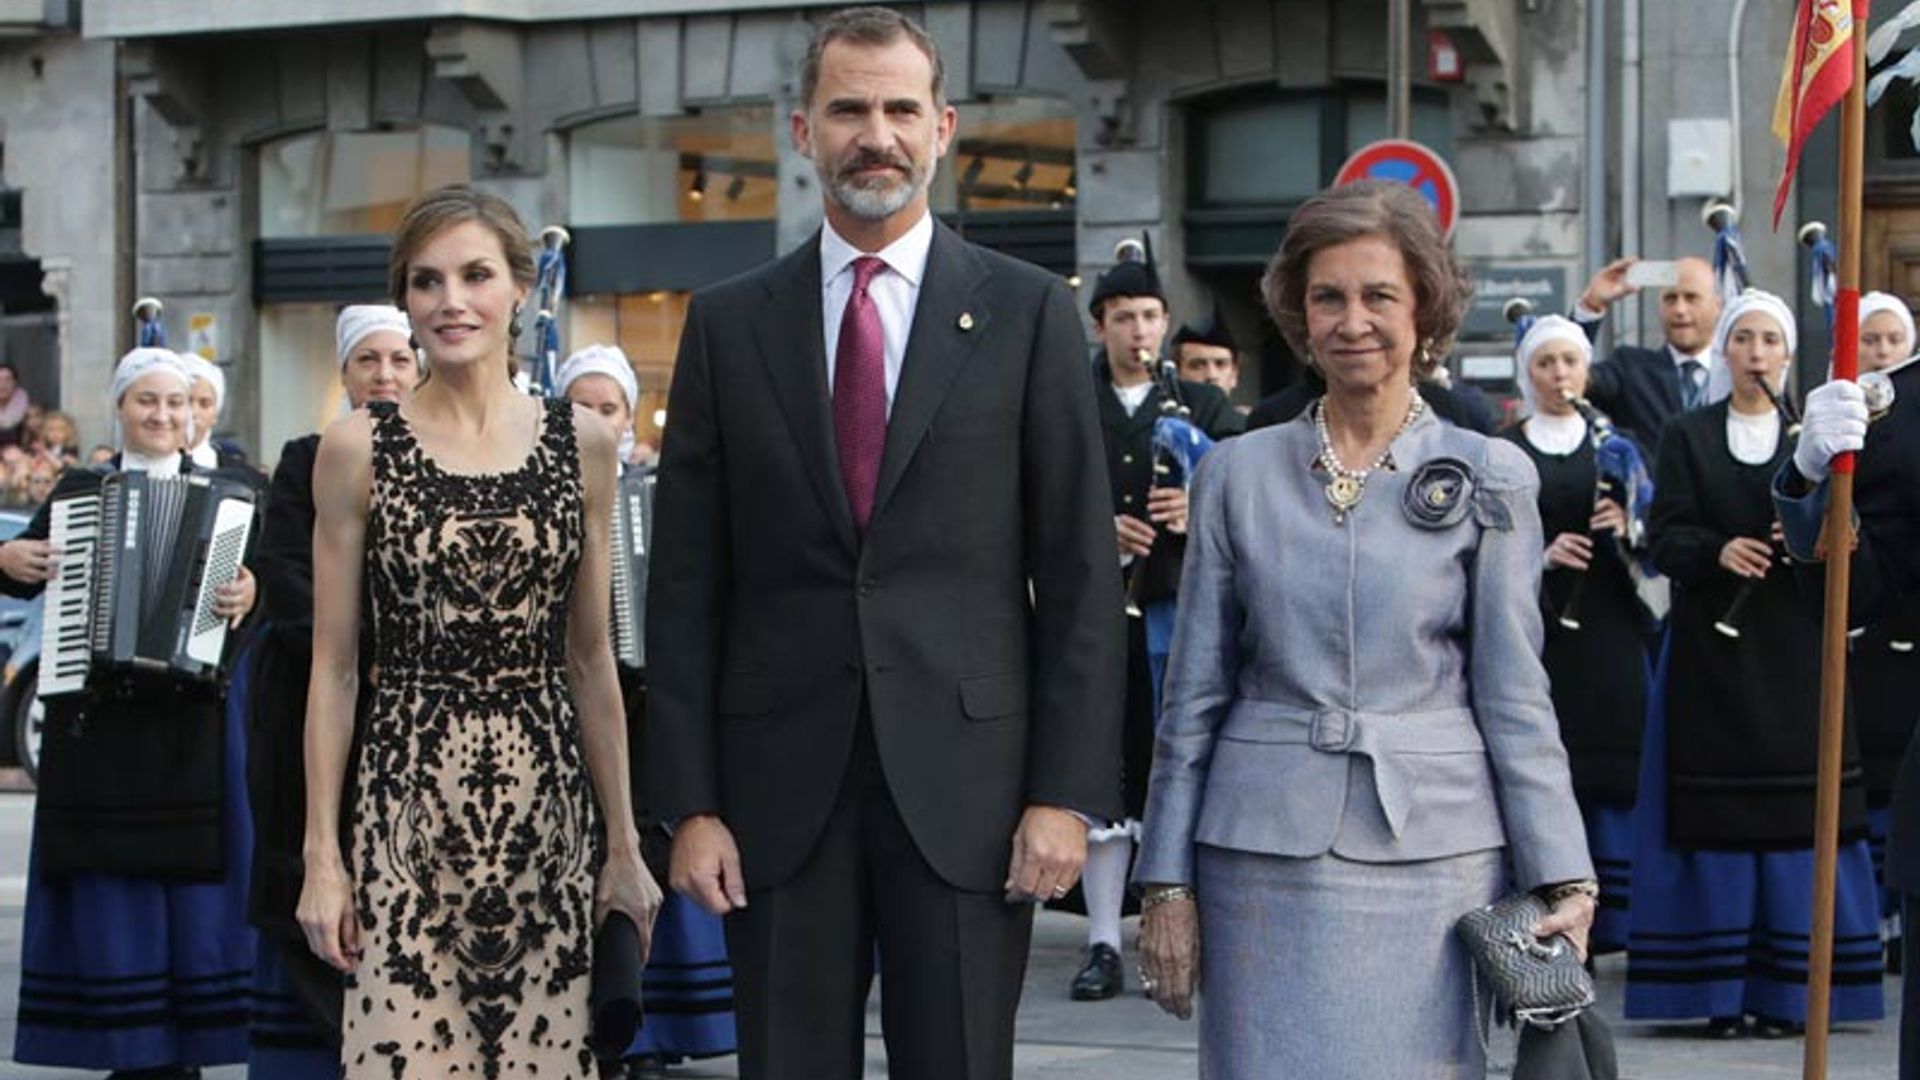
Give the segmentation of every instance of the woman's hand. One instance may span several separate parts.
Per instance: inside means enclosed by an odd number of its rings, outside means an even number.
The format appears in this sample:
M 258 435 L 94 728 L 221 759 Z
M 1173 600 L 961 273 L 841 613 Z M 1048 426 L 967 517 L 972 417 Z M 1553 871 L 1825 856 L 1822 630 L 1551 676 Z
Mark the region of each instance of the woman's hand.
M 1719 565 L 1740 577 L 1759 579 L 1766 576 L 1773 564 L 1773 551 L 1768 543 L 1749 537 L 1735 537 L 1724 545 L 1719 556 Z
M 1585 571 L 1590 568 L 1593 551 L 1592 541 L 1589 537 L 1575 533 L 1561 533 L 1556 536 L 1546 549 L 1545 558 L 1549 566 Z
M 1579 957 L 1583 962 L 1587 959 L 1589 934 L 1597 913 L 1597 899 L 1584 893 L 1573 893 L 1557 901 L 1548 916 L 1534 927 L 1535 935 L 1544 939 L 1562 933 L 1571 940 Z
M 1610 531 L 1624 538 L 1630 529 L 1625 512 L 1619 503 L 1611 499 L 1603 499 L 1596 500 L 1595 508 L 1589 524 L 1590 529 L 1596 532 Z
M 1143 988 L 1163 1010 L 1182 1020 L 1190 1019 L 1200 978 L 1200 933 L 1196 902 L 1190 896 L 1153 904 L 1143 913 L 1139 943 Z
M 16 539 L 0 545 L 0 573 L 22 584 L 42 583 L 51 580 L 57 571 L 60 552 L 49 540 Z
M 663 901 L 663 894 L 645 864 L 638 848 L 636 844 L 612 848 L 600 874 L 595 891 L 595 926 L 599 925 L 611 911 L 620 911 L 631 919 L 639 933 L 643 964 L 650 953 L 653 926 Z
M 252 609 L 257 599 L 257 580 L 245 566 L 241 566 L 232 582 L 215 587 L 213 609 L 214 613 L 226 619 L 231 627 L 237 627 Z
M 323 856 L 307 858 L 303 885 L 296 912 L 310 951 L 341 973 L 351 972 L 361 957 L 360 929 L 355 912 L 351 887 L 339 856 L 336 852 Z

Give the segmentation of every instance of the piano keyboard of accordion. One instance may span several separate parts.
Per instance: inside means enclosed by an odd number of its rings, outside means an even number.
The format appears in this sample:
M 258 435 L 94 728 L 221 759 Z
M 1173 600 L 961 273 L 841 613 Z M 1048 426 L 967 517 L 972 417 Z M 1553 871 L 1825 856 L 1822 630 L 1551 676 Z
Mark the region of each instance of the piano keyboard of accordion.
M 617 489 L 613 522 L 612 555 L 613 612 L 611 627 L 616 662 L 627 667 L 644 670 L 646 664 L 644 629 L 655 477 L 651 470 L 623 474 Z
M 255 492 L 244 484 L 197 475 L 161 479 L 136 472 L 107 475 L 96 490 L 74 492 L 49 506 L 50 538 L 62 551 L 58 573 L 46 592 L 39 694 L 50 697 L 82 690 L 98 675 L 129 671 L 164 675 L 190 682 L 214 682 L 222 675 L 228 635 L 227 622 L 213 612 L 214 589 L 236 578 L 254 522 Z

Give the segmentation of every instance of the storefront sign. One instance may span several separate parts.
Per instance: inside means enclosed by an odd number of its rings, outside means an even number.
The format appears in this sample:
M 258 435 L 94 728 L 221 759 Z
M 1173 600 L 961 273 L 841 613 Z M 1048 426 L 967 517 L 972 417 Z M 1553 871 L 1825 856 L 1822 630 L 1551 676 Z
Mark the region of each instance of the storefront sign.
M 1566 314 L 1571 310 L 1568 295 L 1568 270 L 1563 266 L 1530 266 L 1476 262 L 1468 265 L 1474 292 L 1460 332 L 1460 337 L 1472 339 L 1501 338 L 1512 340 L 1514 327 L 1504 314 L 1505 305 L 1516 298 L 1530 302 L 1533 315 Z

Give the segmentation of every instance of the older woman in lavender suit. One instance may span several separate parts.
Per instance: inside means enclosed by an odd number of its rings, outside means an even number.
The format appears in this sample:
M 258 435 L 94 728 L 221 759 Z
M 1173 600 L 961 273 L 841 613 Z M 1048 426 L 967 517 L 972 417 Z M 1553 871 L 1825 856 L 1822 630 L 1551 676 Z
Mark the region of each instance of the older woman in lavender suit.
M 1484 1077 L 1484 1010 L 1477 1007 L 1471 961 L 1451 929 L 1462 913 L 1516 889 L 1539 890 L 1553 908 L 1536 933 L 1568 933 L 1583 950 L 1598 893 L 1541 662 L 1541 534 L 1534 467 L 1516 447 L 1444 424 L 1424 408 L 1412 386 L 1449 348 L 1466 300 L 1465 282 L 1424 201 L 1403 185 L 1362 183 L 1328 191 L 1299 210 L 1263 284 L 1269 310 L 1292 345 L 1325 374 L 1329 393 L 1296 421 L 1221 444 L 1202 465 L 1195 483 L 1182 597 L 1135 881 L 1143 892 L 1143 979 L 1161 1006 L 1186 1017 L 1201 986 L 1201 1074 L 1211 1080 L 1355 1080 Z

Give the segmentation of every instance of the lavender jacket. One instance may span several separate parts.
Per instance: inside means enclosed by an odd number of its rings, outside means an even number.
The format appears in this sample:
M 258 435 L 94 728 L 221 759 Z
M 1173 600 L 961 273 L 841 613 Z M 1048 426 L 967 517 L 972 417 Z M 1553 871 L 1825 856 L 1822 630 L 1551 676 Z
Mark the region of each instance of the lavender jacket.
M 1305 418 L 1222 442 L 1202 463 L 1194 481 L 1186 561 L 1135 881 L 1191 884 L 1196 844 L 1296 858 L 1333 853 L 1359 862 L 1409 862 L 1505 847 L 1516 888 L 1594 876 L 1540 657 L 1542 541 L 1536 471 L 1519 448 L 1442 423 L 1427 412 L 1391 444 L 1396 471 L 1377 471 L 1343 526 L 1333 522 L 1312 424 Z

